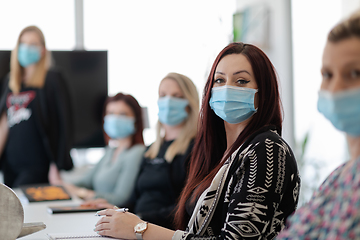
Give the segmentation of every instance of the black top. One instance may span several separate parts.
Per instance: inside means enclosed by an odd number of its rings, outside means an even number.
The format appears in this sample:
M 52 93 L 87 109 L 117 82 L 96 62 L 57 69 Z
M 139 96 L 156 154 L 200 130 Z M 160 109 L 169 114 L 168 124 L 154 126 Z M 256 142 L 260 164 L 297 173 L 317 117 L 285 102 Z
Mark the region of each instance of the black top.
M 294 154 L 286 143 L 277 133 L 274 127 L 268 126 L 261 129 L 249 137 L 239 149 L 232 161 L 228 160 L 225 164 L 230 164 L 229 171 L 225 177 L 223 188 L 218 188 L 218 184 L 211 187 L 204 200 L 201 204 L 199 210 L 196 214 L 197 218 L 191 226 L 188 226 L 187 232 L 192 228 L 191 233 L 181 232 L 174 239 L 185 240 L 198 239 L 272 239 L 285 227 L 286 218 L 295 211 L 298 201 L 300 183 L 300 179 Z M 187 212 L 193 209 L 189 200 L 187 203 Z M 217 205 L 211 205 L 212 201 L 218 197 Z M 198 233 L 203 231 L 203 235 Z
M 11 187 L 17 187 L 23 184 L 44 183 L 48 182 L 47 176 L 50 162 L 55 162 L 59 170 L 63 169 L 67 170 L 72 169 L 73 165 L 70 155 L 70 151 L 72 140 L 72 127 L 71 110 L 69 93 L 61 73 L 53 69 L 48 71 L 46 76 L 45 83 L 43 88 L 33 88 L 22 86 L 19 95 L 14 95 L 7 85 L 1 97 L 0 104 L 0 116 L 5 110 L 7 115 L 9 128 L 9 134 L 5 148 L 0 160 L 0 165 L 3 171 L 5 184 Z M 8 84 L 9 79 L 7 77 L 6 84 Z
M 167 228 L 174 229 L 173 224 L 174 210 L 183 187 L 184 187 L 187 174 L 187 165 L 193 146 L 193 140 L 190 144 L 185 154 L 180 154 L 176 155 L 171 163 L 168 163 L 164 158 L 166 151 L 173 141 L 165 141 L 161 146 L 158 155 L 155 159 L 144 158 L 140 170 L 133 195 L 127 205 L 132 211 L 144 220 Z
M 11 159 L 8 163 L 8 167 L 12 169 L 17 174 L 32 168 L 37 168 L 43 172 L 47 173 L 50 159 L 47 158 L 40 133 L 37 129 L 36 122 L 36 118 L 34 114 L 36 106 L 39 102 L 39 89 L 33 88 L 22 88 L 21 92 L 17 95 L 10 93 L 7 96 L 6 106 L 7 114 L 7 118 L 9 129 L 9 133 L 6 146 L 3 154 L 6 159 Z

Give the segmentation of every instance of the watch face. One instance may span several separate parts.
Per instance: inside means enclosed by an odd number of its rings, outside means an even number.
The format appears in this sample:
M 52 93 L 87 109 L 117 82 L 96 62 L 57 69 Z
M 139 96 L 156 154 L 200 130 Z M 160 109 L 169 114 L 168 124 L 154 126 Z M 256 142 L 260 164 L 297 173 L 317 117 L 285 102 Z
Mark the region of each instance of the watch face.
M 141 232 L 145 230 L 146 230 L 147 226 L 146 222 L 142 222 L 138 224 L 135 226 L 135 231 L 137 232 Z

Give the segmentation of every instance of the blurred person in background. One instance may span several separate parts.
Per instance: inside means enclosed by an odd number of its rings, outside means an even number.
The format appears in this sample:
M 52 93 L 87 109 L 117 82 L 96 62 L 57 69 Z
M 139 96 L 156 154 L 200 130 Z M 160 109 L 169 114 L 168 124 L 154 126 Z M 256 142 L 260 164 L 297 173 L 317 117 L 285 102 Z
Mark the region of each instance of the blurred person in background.
M 338 24 L 330 31 L 323 54 L 321 74 L 322 80 L 317 106 L 319 111 L 339 130 L 346 134 L 347 141 L 350 155 L 350 159 L 334 170 L 314 193 L 309 202 L 297 210 L 289 219 L 286 229 L 281 232 L 277 239 L 360 239 L 360 12 L 359 10 Z
M 149 147 L 145 153 L 132 197 L 126 204 L 122 205 L 118 203 L 115 205 L 128 207 L 142 219 L 161 226 L 173 229 L 174 227 L 173 222 L 175 206 L 187 179 L 187 175 L 188 161 L 192 151 L 194 138 L 196 134 L 199 108 L 199 97 L 194 83 L 187 77 L 181 74 L 175 73 L 168 73 L 159 85 L 158 114 L 159 120 L 157 126 L 157 136 L 155 142 Z M 97 207 L 110 208 L 114 206 L 101 200 L 94 200 L 84 204 L 93 204 Z
M 73 166 L 70 151 L 72 141 L 70 100 L 67 87 L 60 72 L 50 67 L 50 54 L 46 48 L 44 35 L 38 27 L 30 26 L 23 29 L 18 38 L 15 49 L 11 53 L 10 73 L 6 80 L 7 87 L 1 96 L 0 105 L 0 162 L 4 177 L 4 183 L 10 187 L 17 187 L 21 185 L 45 183 L 57 184 L 61 182 L 59 170 L 70 170 Z
M 134 188 L 135 183 L 139 170 L 143 154 L 145 150 L 143 135 L 143 125 L 142 110 L 136 99 L 130 95 L 119 93 L 112 97 L 108 97 L 105 102 L 104 121 L 105 140 L 108 145 L 105 150 L 105 154 L 97 164 L 83 176 L 70 184 L 64 183 L 65 187 L 74 195 L 86 200 L 97 198 L 102 198 L 113 204 L 124 204 L 129 198 Z

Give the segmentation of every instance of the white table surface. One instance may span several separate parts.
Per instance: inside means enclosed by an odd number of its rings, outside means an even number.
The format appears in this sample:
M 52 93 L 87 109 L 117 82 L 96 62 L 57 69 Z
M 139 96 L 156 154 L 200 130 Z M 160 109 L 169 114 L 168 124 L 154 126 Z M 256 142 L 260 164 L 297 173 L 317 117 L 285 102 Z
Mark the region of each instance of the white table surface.
M 25 240 L 48 240 L 47 233 L 92 233 L 96 223 L 99 219 L 99 217 L 94 215 L 96 212 L 80 213 L 73 213 L 55 214 L 51 214 L 47 212 L 47 207 L 57 205 L 71 205 L 80 204 L 81 200 L 79 199 L 56 201 L 37 202 L 29 203 L 23 193 L 20 189 L 13 189 L 18 196 L 23 206 L 24 210 L 24 223 L 37 222 L 42 222 L 46 225 L 45 229 L 40 231 L 23 237 L 18 239 Z

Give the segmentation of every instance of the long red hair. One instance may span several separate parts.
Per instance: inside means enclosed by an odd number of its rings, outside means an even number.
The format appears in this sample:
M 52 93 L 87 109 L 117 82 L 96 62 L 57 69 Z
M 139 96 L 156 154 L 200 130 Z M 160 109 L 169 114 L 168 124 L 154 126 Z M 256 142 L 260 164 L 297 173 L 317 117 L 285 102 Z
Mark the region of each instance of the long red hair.
M 133 134 L 132 139 L 131 147 L 136 144 L 144 144 L 143 135 L 143 131 L 144 127 L 142 113 L 142 108 L 134 97 L 130 95 L 121 93 L 117 93 L 115 96 L 109 97 L 105 100 L 103 112 L 103 119 L 104 119 L 106 112 L 106 108 L 107 106 L 110 102 L 123 101 L 131 108 L 134 113 L 135 117 L 135 126 L 136 132 Z M 107 145 L 110 139 L 110 138 L 104 131 L 104 136 L 105 142 Z
M 273 125 L 277 127 L 279 134 L 281 134 L 282 124 L 282 107 L 279 93 L 277 76 L 274 67 L 269 59 L 262 50 L 253 45 L 241 43 L 231 43 L 220 52 L 213 63 L 210 73 L 204 88 L 202 104 L 200 112 L 198 131 L 189 167 L 188 179 L 180 197 L 175 216 L 175 223 L 178 229 L 184 230 L 189 220 L 186 210 L 185 205 L 188 199 L 193 195 L 195 200 L 204 190 L 210 186 L 212 180 L 222 165 L 225 160 L 229 158 L 234 151 L 240 147 L 247 137 L 261 128 L 268 125 Z M 234 143 L 225 154 L 227 148 L 224 121 L 214 113 L 210 106 L 209 101 L 211 97 L 211 91 L 213 84 L 215 71 L 218 64 L 223 57 L 231 54 L 242 54 L 247 58 L 251 65 L 254 73 L 258 88 L 258 95 L 259 103 L 257 113 L 253 115 L 252 119 L 238 137 Z

